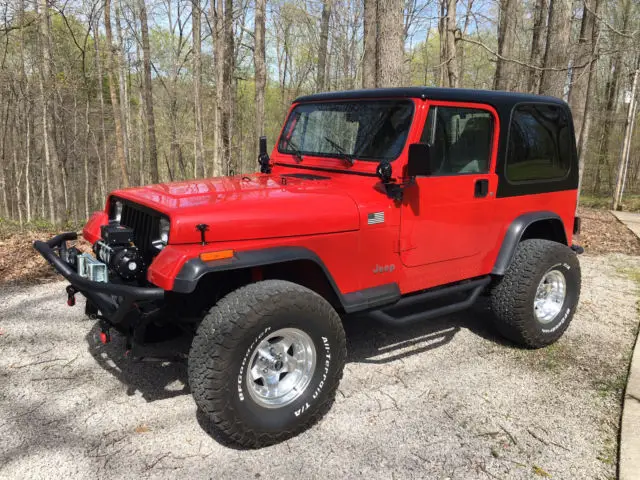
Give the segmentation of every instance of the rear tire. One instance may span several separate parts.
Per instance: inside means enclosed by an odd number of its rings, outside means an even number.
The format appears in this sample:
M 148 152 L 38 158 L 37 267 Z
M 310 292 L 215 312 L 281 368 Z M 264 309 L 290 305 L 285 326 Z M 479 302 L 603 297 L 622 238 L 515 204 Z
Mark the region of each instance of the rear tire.
M 575 253 L 568 246 L 552 241 L 539 239 L 523 240 L 518 246 L 513 259 L 505 274 L 491 291 L 490 300 L 496 328 L 506 338 L 520 345 L 530 348 L 544 347 L 557 341 L 568 327 L 575 312 L 579 299 L 581 283 L 580 265 Z
M 319 420 L 330 407 L 343 372 L 346 355 L 346 340 L 340 317 L 326 300 L 311 290 L 293 283 L 277 280 L 266 280 L 239 288 L 226 296 L 215 305 L 201 323 L 194 338 L 189 356 L 189 381 L 193 396 L 199 408 L 225 438 L 244 447 L 257 448 L 279 442 L 298 434 Z

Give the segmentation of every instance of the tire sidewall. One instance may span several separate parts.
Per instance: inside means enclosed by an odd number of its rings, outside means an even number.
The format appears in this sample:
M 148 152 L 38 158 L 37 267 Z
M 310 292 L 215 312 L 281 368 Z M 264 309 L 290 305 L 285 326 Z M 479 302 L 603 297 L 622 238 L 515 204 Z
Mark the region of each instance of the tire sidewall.
M 530 288 L 528 302 L 531 319 L 528 323 L 531 327 L 533 335 L 545 343 L 550 343 L 558 339 L 568 327 L 577 307 L 580 287 L 580 271 L 578 261 L 572 252 L 568 255 L 563 254 L 566 252 L 558 252 L 558 254 L 550 255 L 547 261 L 543 262 L 540 266 L 539 272 Z M 555 270 L 559 271 L 565 278 L 566 290 L 566 295 L 561 310 L 551 322 L 547 323 L 540 322 L 535 315 L 534 302 L 538 286 L 547 273 Z
M 325 403 L 331 392 L 331 387 L 341 375 L 343 362 L 339 360 L 345 345 L 331 327 L 331 321 L 314 310 L 302 312 L 289 309 L 281 309 L 266 317 L 247 332 L 234 352 L 228 382 L 231 405 L 248 428 L 264 432 L 278 432 L 293 428 L 299 423 L 304 423 L 305 419 Z M 316 360 L 313 375 L 303 394 L 292 402 L 280 408 L 266 408 L 255 402 L 248 391 L 247 379 L 250 369 L 249 363 L 253 353 L 260 343 L 271 334 L 283 328 L 296 328 L 302 330 L 312 339 L 316 353 Z

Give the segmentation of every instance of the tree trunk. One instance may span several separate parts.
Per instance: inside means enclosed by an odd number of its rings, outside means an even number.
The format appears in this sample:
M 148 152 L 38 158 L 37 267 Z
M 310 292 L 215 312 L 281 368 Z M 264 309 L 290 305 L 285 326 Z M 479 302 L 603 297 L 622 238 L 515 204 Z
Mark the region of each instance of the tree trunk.
M 383 88 L 390 87 L 398 87 L 402 85 L 403 81 L 404 47 L 404 3 L 397 0 L 378 0 L 377 17 L 378 30 L 377 35 L 377 59 L 376 63 L 377 73 L 377 87 Z
M 404 3 L 393 0 L 365 0 L 364 7 L 364 45 L 363 68 L 363 88 L 380 88 L 400 86 L 403 82 L 404 46 Z
M 266 6 L 266 0 L 256 0 L 255 21 L 255 30 L 254 35 L 255 39 L 254 56 L 255 84 L 255 97 L 256 119 L 255 129 L 257 138 L 265 134 L 265 100 L 266 78 L 265 26 Z M 254 146 L 254 159 L 258 157 Z M 256 138 L 253 145 L 257 145 Z
M 140 185 L 146 185 L 145 166 L 145 139 L 144 116 L 144 99 L 143 95 L 144 75 L 142 72 L 139 79 L 138 100 L 138 137 L 139 159 L 139 181 Z
M 237 173 L 235 166 L 235 157 L 231 159 L 231 148 L 232 128 L 231 117 L 235 102 L 233 96 L 232 87 L 234 68 L 234 44 L 233 21 L 233 0 L 225 0 L 223 38 L 224 45 L 223 66 L 223 89 L 222 93 L 224 100 L 223 104 L 221 128 L 222 130 L 223 162 L 226 167 L 225 172 L 227 174 Z
M 223 76 L 224 38 L 223 32 L 224 26 L 224 15 L 223 0 L 211 0 L 211 15 L 214 20 L 212 36 L 213 38 L 215 85 L 214 131 L 213 134 L 214 147 L 213 158 L 213 176 L 220 176 L 225 174 L 225 164 L 223 160 L 222 136 L 222 116 L 223 92 L 224 74 Z
M 463 42 L 459 42 L 456 47 L 457 48 L 458 66 L 461 78 L 459 83 L 463 83 L 464 74 L 465 70 L 465 57 L 464 44 Z M 462 31 L 460 35 L 463 39 L 467 35 L 468 29 L 470 24 L 474 0 L 468 0 L 467 6 L 464 18 L 464 22 Z
M 326 90 L 325 82 L 329 32 L 329 23 L 331 15 L 332 5 L 332 0 L 324 0 L 321 17 L 320 34 L 320 41 L 318 53 L 318 65 L 316 81 L 316 91 L 320 92 Z M 264 0 L 256 0 L 259 2 Z
M 441 16 L 439 24 L 440 44 L 441 80 L 441 86 L 455 88 L 459 87 L 459 62 L 457 61 L 456 40 L 455 34 L 457 29 L 456 18 L 456 10 L 457 0 L 441 0 Z
M 544 58 L 544 69 L 542 75 L 540 89 L 541 94 L 563 98 L 567 77 L 569 58 L 569 48 L 571 29 L 572 0 L 552 0 L 550 4 L 548 33 Z
M 377 52 L 377 40 L 378 36 L 377 27 L 377 0 L 364 0 L 364 43 L 363 66 L 363 75 L 362 73 L 363 88 L 375 88 L 377 85 L 377 69 L 376 64 Z
M 620 208 L 624 191 L 624 187 L 628 166 L 635 120 L 636 100 L 639 78 L 640 80 L 640 54 L 636 63 L 636 68 L 633 79 L 630 102 L 629 102 L 622 148 L 617 169 L 617 175 L 615 188 L 612 203 L 612 210 L 619 210 Z
M 194 89 L 194 106 L 195 128 L 195 139 L 194 144 L 195 148 L 194 163 L 194 177 L 205 176 L 205 169 L 203 157 L 204 144 L 203 125 L 202 102 L 201 94 L 202 74 L 201 47 L 201 11 L 200 0 L 192 0 L 192 27 L 193 49 Z
M 125 187 L 129 187 L 129 182 L 124 148 L 122 127 L 120 106 L 115 84 L 116 72 L 118 71 L 117 64 L 114 58 L 114 49 L 110 15 L 111 5 L 111 0 L 104 0 L 104 19 L 107 44 L 107 50 L 108 66 L 107 70 L 109 83 L 110 97 L 112 106 L 116 140 L 116 155 L 120 168 L 122 177 L 122 183 Z
M 493 90 L 499 90 L 514 91 L 518 83 L 517 68 L 515 63 L 509 60 L 513 58 L 516 44 L 517 14 L 517 0 L 501 0 L 500 5 L 500 18 L 498 32 L 498 52 L 500 56 L 497 59 Z
M 599 0 L 584 0 L 583 14 L 580 31 L 572 73 L 572 82 L 570 87 L 568 99 L 571 109 L 575 127 L 575 136 L 579 139 L 582 129 L 589 97 L 587 93 L 590 75 L 595 65 L 595 46 L 596 35 L 594 35 L 595 21 L 595 16 L 592 12 L 596 12 L 599 4 Z
M 549 13 L 548 6 L 548 0 L 536 0 L 534 15 L 534 20 L 531 50 L 529 64 L 533 66 L 542 67 L 543 56 L 546 36 L 546 27 Z M 530 68 L 528 74 L 527 86 L 530 93 L 539 93 L 542 71 L 535 68 Z
M 596 171 L 594 180 L 593 191 L 596 195 L 600 193 L 601 185 L 601 176 L 603 167 L 609 164 L 608 158 L 609 152 L 613 151 L 611 132 L 614 122 L 614 117 L 619 90 L 619 82 L 623 65 L 624 39 L 618 39 L 619 44 L 618 49 L 614 54 L 611 63 L 605 96 L 606 96 L 606 104 L 604 114 L 604 123 L 598 147 Z M 624 0 L 623 6 L 621 31 L 626 32 L 629 24 L 632 0 Z M 611 177 L 608 181 L 611 187 Z
M 124 156 L 126 165 L 131 165 L 130 141 L 131 129 L 130 119 L 128 78 L 127 66 L 124 57 L 124 38 L 120 18 L 120 6 L 115 7 L 115 13 L 117 52 L 114 56 L 117 65 L 120 109 L 121 115 L 122 135 Z M 121 0 L 117 0 L 119 4 Z
M 56 224 L 57 222 L 53 192 L 51 181 L 52 157 L 57 158 L 55 151 L 55 148 L 50 148 L 49 115 L 46 98 L 45 98 L 43 93 L 42 99 L 42 114 L 43 136 L 43 146 L 45 158 L 46 189 L 49 208 L 49 219 L 52 224 Z M 42 92 L 44 91 L 42 79 L 40 83 Z M 3 193 L 5 190 L 4 185 L 3 187 Z
M 89 145 L 90 123 L 90 97 L 87 93 L 85 108 L 85 137 L 84 141 L 85 149 L 85 154 L 83 155 L 84 179 L 84 207 L 85 219 L 89 219 L 90 209 L 90 199 L 89 190 L 90 186 L 89 169 Z M 98 167 L 98 173 L 100 170 Z
M 25 114 L 26 133 L 25 166 L 25 202 L 26 218 L 28 223 L 32 221 L 31 204 L 31 191 L 30 193 L 31 185 L 30 171 L 31 153 L 31 118 Z
M 575 66 L 572 73 L 573 79 L 569 94 L 569 103 L 571 107 L 574 124 L 575 135 L 577 140 L 577 149 L 579 161 L 579 183 L 578 190 L 581 190 L 585 161 L 590 121 L 590 108 L 593 103 L 591 99 L 593 92 L 595 81 L 597 40 L 599 33 L 595 19 L 601 2 L 597 0 L 585 0 L 583 15 L 575 60 Z
M 149 150 L 149 168 L 152 183 L 160 183 L 157 153 L 157 147 L 152 89 L 151 68 L 151 58 L 147 15 L 145 3 L 145 0 L 138 0 L 140 15 L 143 58 L 143 68 L 144 72 L 143 79 L 143 95 L 145 106 L 147 126 L 147 139 Z
M 51 93 L 50 83 L 53 81 L 51 75 L 51 64 L 50 38 L 51 32 L 49 26 L 49 12 L 47 0 L 39 0 L 39 4 L 41 16 L 40 27 L 40 44 L 42 59 L 40 71 L 40 85 L 44 151 L 45 159 L 47 198 L 49 203 L 49 220 L 54 224 L 58 223 L 59 218 L 56 206 L 63 202 L 58 201 L 62 188 L 59 179 L 59 173 L 60 165 L 55 144 L 55 136 L 53 128 L 53 118 L 49 105 Z
M 95 33 L 94 34 L 95 64 L 98 80 L 100 111 L 100 119 L 101 137 L 103 153 L 103 161 L 100 160 L 100 156 L 96 145 L 96 152 L 98 153 L 99 163 L 99 168 L 103 168 L 103 172 L 102 176 L 104 184 L 104 188 L 109 189 L 109 160 L 107 146 L 105 120 L 104 89 L 104 81 L 99 43 L 100 38 L 99 34 Z M 97 21 L 93 31 L 98 33 L 98 25 L 99 21 Z M 104 199 L 104 194 L 102 196 Z
M 32 119 L 30 109 L 31 102 L 24 94 L 22 103 L 23 107 L 22 116 L 24 120 L 25 144 L 25 211 L 27 223 L 31 222 L 31 194 L 30 190 L 31 186 L 30 172 L 31 154 L 31 123 Z M 24 32 L 25 28 L 20 28 L 20 47 L 21 69 L 21 79 L 24 84 L 24 88 L 28 91 L 29 87 L 28 79 L 26 74 L 25 61 L 25 37 Z M 25 6 L 26 0 L 21 0 L 20 5 L 20 12 L 21 22 L 25 22 Z

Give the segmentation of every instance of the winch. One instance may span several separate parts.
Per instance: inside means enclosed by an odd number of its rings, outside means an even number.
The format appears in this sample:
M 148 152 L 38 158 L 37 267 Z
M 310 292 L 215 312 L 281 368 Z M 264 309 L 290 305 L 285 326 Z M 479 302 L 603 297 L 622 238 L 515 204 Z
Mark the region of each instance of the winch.
M 96 242 L 93 248 L 96 255 L 100 260 L 107 264 L 109 268 L 123 279 L 127 281 L 134 280 L 142 276 L 144 272 L 144 260 L 139 250 L 134 244 L 134 232 L 131 228 L 117 224 L 110 224 L 101 226 L 101 235 L 102 239 Z

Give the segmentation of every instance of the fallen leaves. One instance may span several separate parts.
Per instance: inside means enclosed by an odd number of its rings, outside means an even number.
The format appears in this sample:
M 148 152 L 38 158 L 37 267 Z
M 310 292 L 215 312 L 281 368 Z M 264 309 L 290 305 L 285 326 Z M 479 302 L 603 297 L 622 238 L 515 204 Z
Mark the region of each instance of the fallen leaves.
M 150 431 L 150 428 L 145 424 L 140 424 L 133 430 L 137 433 L 145 433 Z
M 594 254 L 623 253 L 630 255 L 640 255 L 640 240 L 625 226 L 607 210 L 600 210 L 589 208 L 580 207 L 578 210 L 578 215 L 582 219 L 581 234 L 575 237 L 574 243 L 584 247 L 586 252 Z
M 48 229 L 43 230 L 5 231 L 0 231 L 0 284 L 5 283 L 31 284 L 52 281 L 60 278 L 51 267 L 31 245 L 35 239 L 47 240 L 59 233 Z M 91 251 L 91 245 L 80 237 L 76 246 L 82 251 Z
M 551 478 L 551 475 L 543 469 L 540 467 L 536 465 L 533 465 L 532 467 L 533 473 L 539 476 L 547 478 Z

